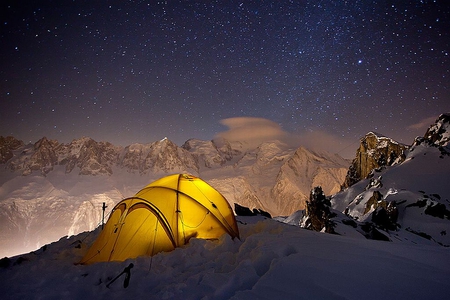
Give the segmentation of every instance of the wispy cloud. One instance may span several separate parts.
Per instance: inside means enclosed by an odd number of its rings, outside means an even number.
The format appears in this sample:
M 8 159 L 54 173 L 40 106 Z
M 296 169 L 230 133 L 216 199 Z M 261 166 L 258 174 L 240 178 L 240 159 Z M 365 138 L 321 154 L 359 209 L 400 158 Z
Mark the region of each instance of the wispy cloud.
M 437 118 L 438 117 L 435 116 L 431 117 L 420 120 L 420 122 L 413 124 L 408 126 L 407 129 L 414 130 L 422 130 L 427 129 L 430 125 L 434 123 Z
M 220 120 L 220 123 L 228 127 L 228 130 L 216 134 L 215 139 L 222 138 L 231 141 L 238 141 L 247 143 L 251 147 L 256 147 L 262 143 L 277 140 L 282 142 L 290 147 L 298 147 L 302 146 L 315 151 L 326 151 L 332 153 L 337 153 L 346 158 L 351 158 L 355 155 L 355 150 L 358 146 L 359 140 L 354 140 L 345 138 L 317 129 L 308 129 L 300 133 L 293 134 L 282 129 L 280 125 L 268 119 L 252 117 L 237 117 Z

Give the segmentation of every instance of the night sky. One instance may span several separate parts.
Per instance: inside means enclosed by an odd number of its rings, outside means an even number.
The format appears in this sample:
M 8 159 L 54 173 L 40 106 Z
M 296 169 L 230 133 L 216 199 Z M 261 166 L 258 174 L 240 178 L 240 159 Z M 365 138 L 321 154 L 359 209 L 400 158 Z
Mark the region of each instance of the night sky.
M 0 9 L 1 22 L 0 51 L 0 136 L 12 135 L 26 142 L 35 142 L 43 136 L 65 142 L 85 136 L 119 145 L 127 145 L 134 142 L 149 143 L 166 137 L 181 146 L 189 138 L 209 140 L 219 136 L 234 139 L 267 140 L 278 137 L 294 144 L 328 148 L 333 152 L 354 154 L 360 137 L 372 130 L 408 144 L 418 135 L 422 135 L 439 114 L 450 111 L 450 5 L 449 1 L 212 1 L 90 1 L 2 1 Z

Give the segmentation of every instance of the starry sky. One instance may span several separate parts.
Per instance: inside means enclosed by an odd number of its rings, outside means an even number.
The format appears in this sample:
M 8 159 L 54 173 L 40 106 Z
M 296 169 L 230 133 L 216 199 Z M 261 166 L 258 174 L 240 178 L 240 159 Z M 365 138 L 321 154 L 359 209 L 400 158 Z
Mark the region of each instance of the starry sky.
M 450 111 L 450 2 L 445 0 L 375 1 L 360 0 L 350 1 L 119 1 L 7 1 L 1 3 L 0 68 L 0 135 L 12 135 L 26 142 L 35 142 L 43 136 L 63 142 L 86 136 L 124 146 L 135 142 L 148 143 L 167 137 L 180 146 L 190 138 L 206 140 L 217 138 L 265 140 L 279 137 L 294 144 L 327 149 L 345 156 L 354 154 L 360 138 L 370 131 L 375 131 L 408 144 L 418 135 L 422 135 L 439 114 Z

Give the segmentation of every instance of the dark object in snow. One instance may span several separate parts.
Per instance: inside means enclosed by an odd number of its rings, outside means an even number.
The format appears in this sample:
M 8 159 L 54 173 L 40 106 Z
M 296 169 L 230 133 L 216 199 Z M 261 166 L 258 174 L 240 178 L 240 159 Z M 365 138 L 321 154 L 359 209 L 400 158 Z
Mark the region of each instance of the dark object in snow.
M 235 211 L 236 215 L 241 216 L 252 216 L 261 215 L 268 218 L 272 218 L 270 214 L 270 213 L 267 212 L 260 209 L 258 209 L 254 208 L 253 211 L 248 208 L 249 207 L 242 206 L 236 203 L 235 204 Z
M 435 240 L 431 237 L 432 236 L 424 232 L 416 231 L 408 227 L 408 228 L 404 229 L 407 231 L 417 235 L 424 238 L 428 240 L 433 240 L 433 241 Z
M 407 205 L 406 208 L 413 207 L 417 207 L 421 208 L 425 207 L 424 213 L 431 216 L 436 217 L 443 219 L 445 218 L 450 219 L 450 212 L 447 208 L 445 204 L 435 201 L 427 199 L 423 199 L 419 200 L 414 203 Z M 428 198 L 426 197 L 424 195 L 424 198 Z
M 445 218 L 450 219 L 450 211 L 448 210 L 447 209 L 445 204 L 441 203 L 436 203 L 433 205 L 428 205 L 425 210 L 425 214 L 426 214 L 443 219 Z
M 258 209 L 254 208 L 253 211 L 254 214 L 258 215 L 258 214 L 268 218 L 272 218 L 270 214 L 270 213 L 267 212 L 260 209 Z
M 372 220 L 376 225 L 382 229 L 387 230 L 396 230 L 398 225 L 397 223 L 398 215 L 398 210 L 395 201 L 393 201 L 388 203 L 383 206 L 378 206 L 372 214 Z M 384 203 L 386 203 L 385 200 Z
M 358 225 L 357 225 L 356 221 L 349 219 L 344 219 L 343 218 L 342 223 L 346 225 L 351 226 L 354 228 L 357 228 Z
M 109 283 L 105 286 L 109 288 L 110 285 L 114 282 L 121 276 L 125 273 L 124 288 L 126 288 L 128 287 L 131 275 L 131 270 L 134 266 L 133 262 L 132 264 L 131 262 L 122 272 L 109 282 Z
M 374 224 L 370 222 L 367 222 L 360 226 L 363 231 L 363 235 L 368 239 L 384 241 L 391 241 L 389 237 L 384 234 L 374 226 Z

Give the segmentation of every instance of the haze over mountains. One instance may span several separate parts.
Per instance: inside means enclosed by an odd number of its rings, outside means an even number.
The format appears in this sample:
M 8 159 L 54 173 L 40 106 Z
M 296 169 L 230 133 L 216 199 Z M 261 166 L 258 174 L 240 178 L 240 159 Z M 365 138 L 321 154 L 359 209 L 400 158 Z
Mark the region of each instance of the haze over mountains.
M 350 162 L 335 154 L 313 152 L 304 148 L 290 149 L 281 142 L 264 143 L 255 148 L 239 142 L 231 143 L 223 139 L 211 141 L 189 140 L 180 147 L 166 138 L 149 144 L 133 144 L 126 147 L 116 146 L 106 142 L 98 142 L 86 137 L 74 140 L 67 145 L 44 137 L 35 143 L 26 145 L 12 137 L 0 137 L 2 167 L 0 171 L 0 223 L 1 227 L 0 238 L 7 246 L 2 248 L 1 256 L 33 250 L 62 236 L 94 229 L 101 221 L 101 206 L 104 201 L 108 207 L 107 212 L 120 200 L 133 195 L 145 185 L 165 175 L 175 173 L 188 173 L 201 177 L 222 193 L 229 202 L 262 209 L 274 215 L 286 215 L 303 208 L 312 186 L 321 185 L 329 195 L 339 191 Z

